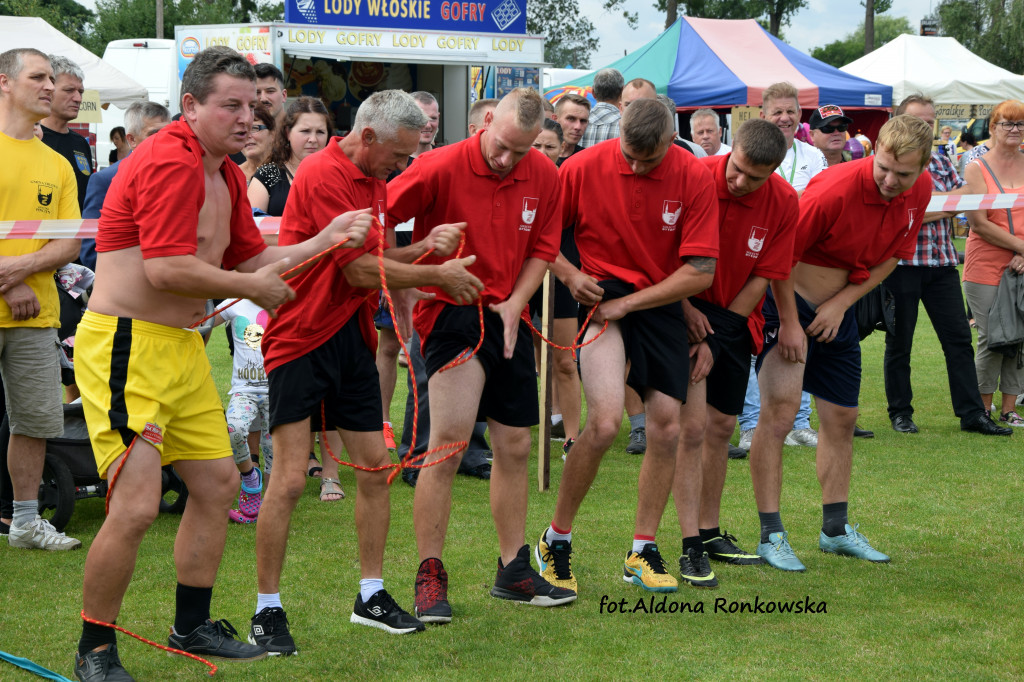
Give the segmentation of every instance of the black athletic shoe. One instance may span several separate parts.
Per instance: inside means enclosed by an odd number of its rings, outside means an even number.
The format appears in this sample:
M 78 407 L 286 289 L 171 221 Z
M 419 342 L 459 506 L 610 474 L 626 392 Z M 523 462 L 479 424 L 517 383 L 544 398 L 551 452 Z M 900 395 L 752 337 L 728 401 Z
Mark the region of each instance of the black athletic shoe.
M 368 602 L 364 603 L 361 594 L 357 595 L 353 611 L 350 617 L 350 622 L 369 626 L 381 629 L 392 634 L 405 634 L 425 630 L 424 624 L 403 610 L 383 588 L 372 596 Z
M 745 459 L 748 455 L 748 450 L 746 450 L 737 446 L 734 446 L 730 443 L 728 446 L 728 459 Z
M 415 487 L 418 479 L 420 469 L 415 469 L 403 468 L 402 473 L 402 480 L 411 487 Z
M 572 590 L 554 586 L 542 578 L 533 568 L 530 561 L 530 547 L 523 544 L 516 556 L 507 566 L 503 565 L 499 556 L 495 584 L 490 591 L 491 596 L 503 599 L 547 607 L 563 605 L 576 600 L 577 594 Z
M 239 633 L 226 619 L 217 621 L 207 620 L 205 623 L 186 635 L 181 635 L 172 629 L 168 642 L 171 647 L 206 658 L 245 661 L 254 661 L 266 658 L 268 653 L 263 647 L 234 639 Z
M 713 589 L 718 587 L 718 580 L 711 569 L 707 552 L 691 548 L 681 556 L 679 561 L 680 571 L 682 581 L 696 587 Z
M 704 549 L 711 560 L 737 565 L 758 565 L 764 563 L 764 559 L 758 555 L 743 551 L 735 543 L 736 537 L 722 530 L 721 536 L 703 541 Z
M 248 641 L 265 649 L 270 656 L 289 655 L 297 654 L 296 645 L 289 631 L 288 622 L 284 609 L 278 607 L 266 607 L 251 618 L 251 624 Z
M 75 677 L 82 682 L 134 682 L 134 678 L 129 675 L 122 665 L 119 658 L 116 644 L 112 644 L 108 649 L 89 652 L 83 657 L 75 654 Z
M 855 438 L 863 438 L 867 439 L 874 438 L 875 435 L 873 431 L 860 428 L 859 425 L 855 425 L 853 434 Z
M 447 598 L 448 577 L 441 560 L 437 558 L 429 558 L 420 563 L 415 582 L 415 597 L 414 614 L 421 621 L 425 623 L 449 623 L 452 618 L 452 610 Z

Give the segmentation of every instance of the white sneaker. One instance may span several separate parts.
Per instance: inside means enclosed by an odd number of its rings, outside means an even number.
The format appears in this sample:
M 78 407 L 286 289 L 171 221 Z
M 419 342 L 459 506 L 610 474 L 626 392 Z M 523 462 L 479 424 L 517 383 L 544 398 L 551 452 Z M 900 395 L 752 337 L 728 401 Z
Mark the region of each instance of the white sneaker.
M 794 429 L 787 435 L 784 441 L 784 445 L 795 446 L 801 446 L 816 447 L 818 442 L 818 434 L 814 429 L 810 428 L 798 429 Z
M 58 532 L 48 521 L 37 516 L 31 523 L 24 527 L 11 526 L 8 538 L 9 546 L 19 548 L 39 549 L 55 551 L 79 549 L 83 545 L 79 540 L 68 537 L 63 533 Z
M 737 445 L 738 448 L 745 450 L 749 452 L 751 446 L 754 429 L 747 429 L 745 430 L 741 430 L 739 439 Z

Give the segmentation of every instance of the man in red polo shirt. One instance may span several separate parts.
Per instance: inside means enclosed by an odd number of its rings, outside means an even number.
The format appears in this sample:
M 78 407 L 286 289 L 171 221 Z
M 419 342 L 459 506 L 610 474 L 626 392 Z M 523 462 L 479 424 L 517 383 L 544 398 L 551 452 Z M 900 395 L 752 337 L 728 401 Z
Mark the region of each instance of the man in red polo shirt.
M 548 607 L 574 601 L 576 593 L 547 584 L 530 566 L 529 549 L 524 540 L 531 435 L 529 427 L 538 423 L 537 387 L 531 334 L 520 316 L 558 250 L 560 206 L 556 166 L 531 147 L 545 114 L 538 93 L 521 87 L 510 92 L 496 107 L 490 127 L 465 141 L 421 155 L 413 165 L 389 185 L 389 219 L 398 224 L 415 217 L 414 238 L 421 237 L 440 222 L 467 220 L 465 252 L 479 258 L 472 269 L 483 281 L 483 340 L 479 351 L 468 361 L 445 369 L 453 361 L 476 346 L 481 334 L 476 306 L 461 306 L 444 292 L 436 291 L 436 299 L 418 302 L 414 318 L 429 378 L 430 448 L 469 439 L 475 422 L 487 418 L 494 454 L 490 486 L 492 512 L 498 536 L 500 555 L 492 596 Z M 414 500 L 414 521 L 421 562 L 416 579 L 416 616 L 426 622 L 450 622 L 452 613 L 447 597 L 447 576 L 441 557 L 451 505 L 451 486 L 460 461 L 458 456 L 420 471 Z M 436 461 L 445 453 L 436 453 L 427 460 Z
M 682 580 L 700 588 L 718 585 L 708 559 L 741 565 L 764 563 L 760 557 L 742 550 L 734 544 L 735 537 L 719 529 L 719 508 L 726 475 L 728 443 L 743 405 L 751 354 L 759 352 L 763 321 L 760 310 L 769 281 L 788 278 L 792 265 L 793 242 L 798 215 L 798 200 L 795 190 L 774 172 L 786 155 L 786 138 L 776 125 L 762 119 L 751 119 L 738 130 L 731 153 L 700 159 L 713 176 L 718 199 L 720 255 L 712 286 L 683 302 L 690 344 L 698 344 L 691 366 L 691 380 L 683 410 L 673 494 L 684 541 L 680 567 Z
M 647 447 L 640 473 L 637 511 L 631 550 L 626 555 L 622 579 L 650 591 L 675 592 L 679 583 L 666 570 L 654 537 L 671 490 L 678 441 L 680 406 L 686 400 L 689 375 L 685 322 L 679 302 L 711 285 L 719 250 L 718 213 L 711 176 L 694 157 L 673 144 L 675 134 L 669 109 L 655 99 L 641 99 L 631 102 L 621 119 L 621 137 L 595 145 L 570 158 L 562 165 L 563 225 L 573 225 L 582 265 L 578 271 L 561 255 L 552 269 L 581 304 L 581 318 L 598 305 L 586 332 L 586 341 L 598 334 L 604 321 L 609 323 L 601 337 L 580 351 L 581 378 L 588 404 L 587 424 L 568 455 L 552 521 L 538 541 L 534 556 L 547 580 L 575 589 L 576 580 L 571 570 L 571 525 L 595 477 L 603 456 L 619 432 L 625 396 L 622 378 L 643 398 L 647 419 Z
M 931 193 L 931 179 L 926 170 L 931 151 L 932 129 L 921 120 L 905 115 L 893 118 L 880 129 L 874 156 L 837 166 L 811 180 L 800 201 L 800 216 L 794 250 L 794 265 L 790 279 L 774 282 L 764 305 L 764 348 L 758 360 L 763 412 L 751 447 L 751 472 L 761 525 L 759 553 L 771 566 L 788 571 L 806 570 L 791 548 L 780 516 L 782 444 L 798 406 L 801 387 L 818 398 L 820 429 L 816 456 L 818 477 L 822 488 L 823 520 L 818 547 L 824 552 L 888 563 L 889 557 L 873 548 L 847 519 L 848 497 L 852 465 L 852 443 L 861 379 L 860 348 L 853 304 L 892 272 L 900 258 L 911 257 Z
M 426 117 L 409 94 L 395 90 L 376 92 L 359 107 L 351 135 L 332 139 L 324 149 L 304 160 L 294 180 L 282 220 L 279 242 L 286 245 L 317 235 L 325 217 L 335 212 L 369 208 L 380 225 L 371 230 L 362 248 L 337 251 L 292 279 L 298 300 L 283 307 L 267 329 L 262 344 L 270 394 L 270 426 L 274 447 L 274 470 L 257 523 L 257 607 L 251 622 L 250 639 L 276 656 L 296 653 L 279 591 L 291 514 L 304 489 L 311 418 L 314 429 L 336 428 L 353 463 L 367 468 L 390 464 L 380 418 L 380 384 L 375 362 L 376 338 L 368 296 L 380 286 L 377 251 L 386 217 L 386 179 L 391 172 L 404 168 L 411 152 L 415 150 Z M 356 523 L 361 574 L 360 589 L 349 621 L 400 634 L 422 630 L 424 625 L 400 608 L 383 587 L 382 568 L 390 511 L 387 473 L 357 471 Z M 454 259 L 437 266 L 406 264 L 429 249 L 448 254 L 457 246 L 462 225 L 437 224 L 419 243 L 390 251 L 384 261 L 388 286 L 395 289 L 432 284 L 460 303 L 472 302 L 483 285 L 464 269 L 474 258 Z

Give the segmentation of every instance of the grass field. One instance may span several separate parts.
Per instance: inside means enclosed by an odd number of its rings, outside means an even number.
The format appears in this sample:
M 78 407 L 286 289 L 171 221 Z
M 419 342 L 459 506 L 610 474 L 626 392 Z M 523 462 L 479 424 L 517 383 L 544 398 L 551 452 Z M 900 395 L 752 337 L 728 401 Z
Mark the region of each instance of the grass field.
M 890 565 L 874 565 L 819 553 L 820 495 L 810 448 L 786 448 L 782 513 L 796 553 L 808 567 L 806 574 L 788 574 L 766 567 L 715 567 L 722 586 L 713 592 L 685 588 L 666 597 L 664 613 L 633 610 L 650 596 L 621 581 L 622 559 L 630 541 L 639 458 L 624 454 L 626 428 L 608 455 L 574 526 L 574 568 L 582 588 L 579 601 L 562 609 L 537 609 L 488 597 L 497 561 L 485 482 L 459 476 L 454 490 L 452 522 L 445 556 L 455 621 L 415 636 L 395 637 L 347 622 L 359 581 L 353 517 L 354 477 L 346 467 L 341 474 L 346 500 L 321 504 L 312 479 L 294 518 L 282 594 L 301 654 L 296 657 L 222 666 L 216 676 L 224 680 L 617 678 L 786 679 L 1019 679 L 1024 677 L 1020 614 L 1024 609 L 1021 548 L 1022 433 L 999 439 L 961 433 L 951 412 L 942 353 L 922 311 L 913 359 L 917 435 L 898 434 L 889 429 L 881 378 L 882 335 L 875 334 L 863 343 L 864 378 L 860 424 L 878 435 L 856 442 L 850 517 L 877 547 L 894 557 Z M 24 656 L 69 677 L 79 630 L 80 590 L 85 552 L 53 553 L 16 551 L 0 544 L 0 650 Z M 178 517 L 162 515 L 146 538 L 118 623 L 163 644 L 173 618 L 174 573 L 171 550 Z M 226 618 L 244 633 L 255 603 L 254 527 L 232 526 L 214 595 L 214 618 Z M 410 610 L 417 558 L 412 527 L 412 489 L 399 482 L 392 487 L 392 525 L 385 566 L 385 585 Z M 758 526 L 746 460 L 730 462 L 721 519 L 746 549 L 754 548 Z M 119 636 L 122 658 L 131 673 L 143 680 L 204 679 L 205 667 Z M 563 463 L 552 462 L 552 491 L 539 493 L 531 480 L 528 542 L 549 522 Z M 80 503 L 66 531 L 89 545 L 104 516 L 102 500 L 85 500 Z M 681 543 L 673 509 L 667 510 L 658 538 L 669 565 L 674 567 Z M 730 609 L 776 601 L 809 603 L 822 613 L 730 613 Z M 223 333 L 216 331 L 209 348 L 219 386 L 227 386 L 227 359 Z M 30 680 L 34 676 L 0 662 L 0 680 Z M 404 402 L 404 379 L 396 395 L 394 417 Z M 608 604 L 624 601 L 627 613 L 609 613 Z

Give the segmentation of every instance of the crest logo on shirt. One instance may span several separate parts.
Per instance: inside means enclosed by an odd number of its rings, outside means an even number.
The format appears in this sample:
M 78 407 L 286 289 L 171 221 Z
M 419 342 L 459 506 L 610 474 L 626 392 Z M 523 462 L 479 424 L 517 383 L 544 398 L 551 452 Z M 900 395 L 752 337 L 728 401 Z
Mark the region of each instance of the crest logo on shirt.
M 662 216 L 665 226 L 675 226 L 681 214 L 681 201 L 665 200 L 663 204 L 663 211 Z
M 57 207 L 52 205 L 54 196 L 58 189 L 58 185 L 43 181 L 33 180 L 29 182 L 36 185 L 36 193 L 37 205 L 34 212 L 41 214 L 52 215 Z
M 378 218 L 382 226 L 386 226 L 386 216 L 385 203 L 383 199 L 379 199 L 377 202 Z
M 77 168 L 83 175 L 91 175 L 91 165 L 85 154 L 79 151 L 74 151 L 74 155 Z
M 539 207 L 539 198 L 533 197 L 523 197 L 522 220 L 527 225 L 532 225 L 535 219 L 538 207 Z
M 49 206 L 52 201 L 53 193 L 52 189 L 49 193 L 44 193 L 42 186 L 39 186 L 37 190 L 37 199 L 38 203 L 42 206 Z
M 764 245 L 764 241 L 767 235 L 768 229 L 756 226 L 752 226 L 750 234 L 747 243 L 748 249 L 747 256 L 757 258 Z
M 905 234 L 908 234 L 913 231 L 914 222 L 917 208 L 909 208 L 907 212 L 908 216 L 908 225 Z

